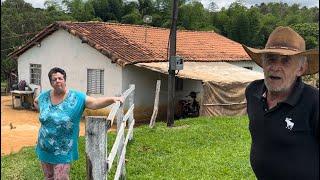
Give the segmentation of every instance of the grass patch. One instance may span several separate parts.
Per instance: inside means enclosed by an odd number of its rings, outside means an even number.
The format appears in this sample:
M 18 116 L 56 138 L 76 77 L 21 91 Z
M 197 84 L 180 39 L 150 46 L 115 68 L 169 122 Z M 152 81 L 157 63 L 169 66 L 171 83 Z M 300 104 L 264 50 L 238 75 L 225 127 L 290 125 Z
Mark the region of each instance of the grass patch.
M 128 143 L 126 159 L 126 167 L 127 179 L 230 179 L 256 179 L 251 169 L 249 161 L 250 137 L 248 129 L 248 120 L 246 116 L 241 117 L 198 118 L 175 121 L 175 127 L 171 128 L 167 128 L 165 123 L 157 123 L 155 128 L 151 129 L 146 125 L 134 129 L 134 140 Z M 43 179 L 41 168 L 34 152 L 34 147 L 30 148 L 25 148 L 18 153 L 2 157 L 1 166 L 1 178 L 6 179 Z M 79 144 L 80 159 L 72 164 L 71 173 L 71 179 L 86 179 L 85 146 L 85 141 L 84 137 L 80 137 Z M 110 150 L 115 138 L 115 133 L 111 133 L 108 137 L 108 150 Z M 112 168 L 115 172 L 116 167 L 115 160 Z M 109 175 L 109 179 L 114 177 Z

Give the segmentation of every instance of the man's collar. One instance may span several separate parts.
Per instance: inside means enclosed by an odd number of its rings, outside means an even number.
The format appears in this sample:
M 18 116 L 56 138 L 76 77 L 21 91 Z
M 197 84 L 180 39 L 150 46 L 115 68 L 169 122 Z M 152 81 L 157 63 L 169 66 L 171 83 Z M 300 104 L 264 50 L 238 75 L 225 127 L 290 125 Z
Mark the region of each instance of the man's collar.
M 264 95 L 266 92 L 266 87 L 264 83 L 264 79 L 260 80 L 259 80 L 257 87 L 257 90 L 254 95 L 254 96 L 261 100 L 263 98 L 265 98 Z
M 304 83 L 302 82 L 302 78 L 300 77 L 298 77 L 295 83 L 294 82 L 293 88 L 290 94 L 283 103 L 286 103 L 292 106 L 294 106 L 298 101 L 302 93 L 304 87 Z M 259 87 L 258 85 L 257 94 L 254 95 L 260 99 L 265 98 L 266 98 L 267 89 L 264 83 L 264 81 L 262 81 L 262 83 Z
M 292 106 L 296 105 L 301 96 L 302 92 L 303 92 L 304 84 L 301 77 L 298 77 L 296 81 L 290 94 L 284 102 L 285 103 L 286 103 Z

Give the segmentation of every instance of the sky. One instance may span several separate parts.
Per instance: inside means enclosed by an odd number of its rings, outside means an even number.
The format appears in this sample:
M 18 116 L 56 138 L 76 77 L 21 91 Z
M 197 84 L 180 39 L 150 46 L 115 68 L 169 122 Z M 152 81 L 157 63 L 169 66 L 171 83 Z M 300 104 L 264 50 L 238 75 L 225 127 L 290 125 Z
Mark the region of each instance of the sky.
M 290 5 L 294 3 L 300 4 L 301 6 L 314 7 L 314 6 L 319 7 L 319 0 L 242 0 L 247 7 L 249 7 L 252 5 L 259 4 L 263 2 L 265 3 L 272 2 L 281 2 L 290 4 Z M 236 0 L 200 0 L 205 7 L 207 8 L 209 3 L 213 1 L 217 4 L 219 9 L 223 7 L 225 7 L 227 8 L 231 3 L 235 1 Z M 46 0 L 25 0 L 25 2 L 31 3 L 33 7 L 38 8 L 44 8 L 44 1 Z M 1 0 L 2 3 L 3 0 Z

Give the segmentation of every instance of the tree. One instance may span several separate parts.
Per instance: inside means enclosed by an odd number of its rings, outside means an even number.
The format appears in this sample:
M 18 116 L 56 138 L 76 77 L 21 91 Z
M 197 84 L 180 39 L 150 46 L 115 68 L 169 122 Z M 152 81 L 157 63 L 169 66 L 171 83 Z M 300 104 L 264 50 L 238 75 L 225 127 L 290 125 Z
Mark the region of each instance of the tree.
M 17 63 L 14 59 L 9 59 L 7 55 L 15 49 L 15 48 L 24 44 L 35 35 L 44 28 L 50 24 L 57 20 L 71 20 L 72 18 L 58 8 L 56 2 L 47 2 L 47 9 L 33 8 L 31 4 L 27 3 L 22 0 L 7 0 L 1 3 L 1 66 L 1 79 L 9 79 L 12 72 L 17 73 Z
M 264 47 L 270 34 L 275 28 L 279 22 L 279 19 L 278 19 L 274 16 L 271 14 L 267 14 L 263 16 L 260 21 L 261 21 L 261 27 L 258 34 L 259 35 L 258 39 L 260 39 L 260 43 L 257 44 L 257 46 Z
M 180 6 L 179 11 L 178 22 L 178 26 L 182 27 L 185 29 L 194 30 L 198 30 L 203 29 L 209 26 L 209 15 L 205 14 L 207 13 L 201 3 L 197 1 L 193 1 L 191 2 Z
M 7 0 L 1 3 L 1 77 L 7 79 L 10 77 L 10 73 L 16 71 L 16 63 L 14 60 L 7 58 L 7 55 L 14 50 L 14 48 L 24 43 L 25 42 L 37 32 L 41 26 L 41 23 L 38 22 L 37 19 L 42 19 L 41 14 L 37 14 L 33 8 L 30 3 L 26 3 L 22 0 Z
M 67 7 L 67 10 L 74 19 L 78 21 L 88 21 L 92 20 L 95 16 L 94 15 L 94 10 L 91 1 L 82 2 L 84 1 L 82 0 L 63 0 L 63 4 Z
M 121 17 L 123 16 L 122 12 L 123 6 L 123 1 L 121 0 L 107 0 L 109 1 L 108 6 L 109 4 L 108 9 L 108 13 L 109 11 L 108 15 L 109 15 L 108 19 L 111 20 L 115 20 L 119 22 L 121 21 Z
M 172 10 L 172 0 L 155 0 L 154 6 L 155 6 L 154 12 L 152 16 L 156 18 L 157 20 L 158 21 L 153 21 L 152 25 L 161 24 L 160 28 L 161 27 L 165 27 L 168 28 L 171 26 Z M 186 3 L 186 0 L 179 0 L 178 8 L 182 6 Z M 178 9 L 178 14 L 182 14 L 179 11 Z M 159 18 L 160 16 L 161 18 L 161 19 Z
M 90 0 L 90 1 L 93 6 L 94 12 L 94 16 L 97 17 L 101 18 L 103 21 L 107 21 L 108 19 L 108 10 L 109 2 L 106 0 Z
M 44 3 L 45 9 L 48 11 L 62 11 L 62 7 L 57 0 L 46 0 Z
M 238 2 L 233 2 L 230 6 L 227 12 L 228 15 L 230 20 L 228 24 L 226 25 L 226 29 L 228 37 L 240 43 L 248 44 L 250 41 L 250 23 L 249 18 L 247 14 L 247 8 Z
M 227 25 L 230 24 L 230 19 L 228 15 L 226 10 L 223 7 L 222 10 L 219 12 L 215 12 L 211 13 L 211 19 L 212 25 L 218 29 L 219 29 L 219 33 L 225 36 L 227 36 Z
M 311 49 L 318 48 L 319 46 L 319 24 L 317 23 L 303 23 L 299 24 L 295 24 L 290 26 L 297 32 L 305 39 L 306 45 L 306 49 Z
M 150 15 L 154 13 L 154 6 L 152 1 L 150 0 L 138 0 L 138 7 L 139 11 L 142 16 L 146 15 Z
M 246 40 L 249 46 L 253 47 L 258 46 L 261 39 L 259 37 L 259 30 L 261 29 L 261 25 L 260 18 L 261 20 L 261 15 L 258 10 L 257 8 L 253 7 L 247 11 L 247 15 L 249 23 L 249 31 L 248 36 Z
M 121 23 L 132 24 L 141 24 L 143 23 L 141 15 L 137 9 L 134 9 L 133 11 L 128 14 L 124 15 L 121 19 L 122 19 L 121 22 Z
M 209 4 L 208 10 L 210 11 L 208 12 L 217 12 L 219 10 L 219 6 L 213 1 L 212 0 Z

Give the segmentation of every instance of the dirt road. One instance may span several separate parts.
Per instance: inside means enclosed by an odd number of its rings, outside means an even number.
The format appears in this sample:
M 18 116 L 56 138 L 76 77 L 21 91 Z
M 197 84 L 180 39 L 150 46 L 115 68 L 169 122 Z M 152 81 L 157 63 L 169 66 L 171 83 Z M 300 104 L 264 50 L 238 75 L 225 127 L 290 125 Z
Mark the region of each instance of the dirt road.
M 23 147 L 29 146 L 33 146 L 36 144 L 38 131 L 40 126 L 38 119 L 38 112 L 30 110 L 17 110 L 12 108 L 11 96 L 1 96 L 1 156 L 17 152 Z M 83 136 L 84 134 L 84 124 L 82 121 L 80 124 L 80 135 Z

